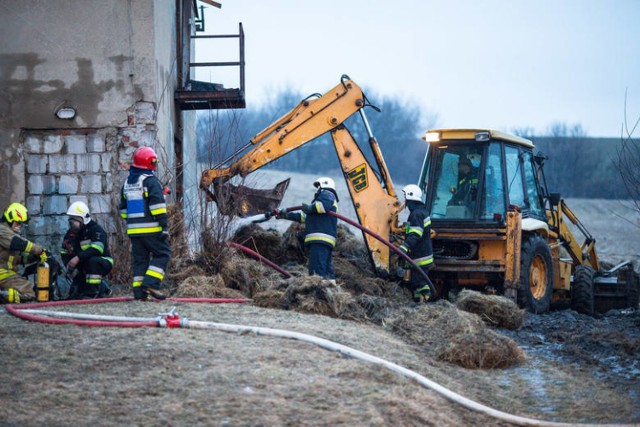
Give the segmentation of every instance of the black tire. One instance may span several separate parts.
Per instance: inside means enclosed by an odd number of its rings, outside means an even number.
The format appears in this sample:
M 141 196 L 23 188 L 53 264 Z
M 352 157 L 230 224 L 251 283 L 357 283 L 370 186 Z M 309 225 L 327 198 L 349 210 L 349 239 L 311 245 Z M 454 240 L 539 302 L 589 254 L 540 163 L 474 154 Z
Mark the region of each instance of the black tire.
M 544 239 L 538 235 L 530 235 L 528 236 L 523 236 L 521 250 L 521 263 L 520 280 L 517 298 L 519 305 L 528 311 L 534 313 L 543 313 L 548 311 L 550 306 L 553 290 L 553 280 L 554 276 L 552 258 L 550 248 Z
M 591 267 L 583 265 L 576 267 L 573 281 L 571 285 L 571 308 L 576 311 L 583 314 L 592 315 L 594 314 L 594 290 L 593 286 L 594 282 L 594 271 Z
M 629 266 L 627 273 L 627 288 L 626 292 L 627 298 L 627 305 L 632 308 L 636 310 L 639 308 L 640 298 L 640 281 L 637 273 L 634 271 L 633 266 Z

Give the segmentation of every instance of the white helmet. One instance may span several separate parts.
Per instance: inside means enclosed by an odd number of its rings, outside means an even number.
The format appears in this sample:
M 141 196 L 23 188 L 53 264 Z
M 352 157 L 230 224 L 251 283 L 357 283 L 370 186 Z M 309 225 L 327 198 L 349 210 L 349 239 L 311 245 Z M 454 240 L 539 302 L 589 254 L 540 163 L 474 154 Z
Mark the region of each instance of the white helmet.
M 335 184 L 333 179 L 328 177 L 320 177 L 313 183 L 314 187 L 321 189 L 330 189 L 334 191 L 335 192 L 336 191 Z
M 83 201 L 77 201 L 72 203 L 69 207 L 67 211 L 67 215 L 75 217 L 81 217 L 85 225 L 91 221 L 89 208 Z
M 402 189 L 402 190 L 407 201 L 411 200 L 414 201 L 422 201 L 422 192 L 420 188 L 416 185 L 414 184 L 410 184 L 406 186 Z

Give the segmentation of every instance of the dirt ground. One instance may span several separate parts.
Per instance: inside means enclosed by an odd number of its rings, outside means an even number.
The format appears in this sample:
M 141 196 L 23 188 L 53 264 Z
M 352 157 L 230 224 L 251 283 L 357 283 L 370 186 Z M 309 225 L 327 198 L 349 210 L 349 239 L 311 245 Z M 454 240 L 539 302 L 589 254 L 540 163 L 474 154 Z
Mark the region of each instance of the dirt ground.
M 1 425 L 392 425 L 510 425 L 466 409 L 402 376 L 372 364 L 340 355 L 305 342 L 246 333 L 227 333 L 211 330 L 144 328 L 140 329 L 42 324 L 21 320 L 2 310 L 0 336 L 4 364 L 0 384 L 0 403 L 4 409 Z M 413 370 L 469 398 L 502 411 L 548 421 L 602 423 L 640 423 L 640 312 L 626 310 L 596 319 L 565 310 L 544 315 L 525 315 L 524 325 L 518 330 L 494 329 L 501 334 L 511 338 L 527 353 L 523 363 L 507 369 L 466 369 L 434 359 L 427 348 L 409 343 L 384 326 L 296 312 L 261 308 L 248 304 L 146 303 L 132 301 L 95 305 L 65 306 L 51 309 L 73 312 L 151 318 L 174 307 L 181 317 L 195 320 L 276 328 L 306 333 L 341 343 Z M 426 309 L 436 310 L 444 301 Z
M 511 425 L 460 406 L 432 390 L 379 365 L 346 356 L 306 342 L 251 333 L 227 333 L 212 329 L 91 327 L 30 322 L 12 316 L 2 307 L 0 311 L 0 344 L 3 366 L 0 372 L 0 426 L 99 426 L 122 425 L 153 426 L 263 426 L 285 425 L 442 426 Z M 538 315 L 513 316 L 511 329 L 498 326 L 447 301 L 417 307 L 397 285 L 369 277 L 365 269 L 351 258 L 334 258 L 340 288 L 303 279 L 303 267 L 282 262 L 296 277 L 286 280 L 256 263 L 248 264 L 235 254 L 229 264 L 219 266 L 214 273 L 197 273 L 204 261 L 183 268 L 182 276 L 174 275 L 167 285 L 176 297 L 252 297 L 252 303 L 216 304 L 167 301 L 153 303 L 132 301 L 53 307 L 49 310 L 103 315 L 152 318 L 175 309 L 182 319 L 282 329 L 308 334 L 340 343 L 412 370 L 465 397 L 501 411 L 540 420 L 570 423 L 605 423 L 640 424 L 640 310 L 617 310 L 596 318 L 565 310 Z M 279 253 L 295 257 L 295 252 L 270 237 L 252 246 L 272 259 Z M 599 251 L 619 256 L 637 252 L 636 245 L 618 245 Z M 469 368 L 460 363 L 462 354 L 482 368 Z M 114 286 L 117 295 L 129 295 L 127 287 Z M 348 252 L 342 235 L 339 253 Z

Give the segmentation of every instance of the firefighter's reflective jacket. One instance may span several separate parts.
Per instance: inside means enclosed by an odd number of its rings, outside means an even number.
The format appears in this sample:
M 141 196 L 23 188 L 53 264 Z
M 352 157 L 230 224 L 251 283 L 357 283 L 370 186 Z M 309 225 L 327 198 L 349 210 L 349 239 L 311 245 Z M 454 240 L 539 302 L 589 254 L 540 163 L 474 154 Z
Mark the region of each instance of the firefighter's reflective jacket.
M 331 191 L 327 189 L 321 189 L 315 194 L 314 198 L 309 206 L 310 210 L 308 213 L 302 212 L 292 212 L 288 213 L 287 218 L 305 224 L 305 234 L 304 243 L 307 245 L 318 243 L 330 246 L 332 248 L 336 246 L 337 226 L 337 218 L 325 212 L 330 211 L 337 212 L 338 206 L 336 195 Z
M 65 265 L 75 256 L 79 257 L 81 263 L 83 263 L 92 257 L 96 256 L 101 257 L 113 265 L 113 260 L 109 251 L 107 235 L 102 227 L 92 219 L 78 234 L 69 229 L 63 239 L 61 250 L 61 257 Z
M 0 280 L 3 280 L 16 274 L 20 264 L 27 264 L 38 260 L 38 255 L 43 251 L 42 247 L 23 238 L 14 232 L 7 223 L 2 222 L 0 225 Z
M 406 226 L 406 235 L 404 243 L 399 248 L 409 255 L 419 267 L 426 267 L 433 263 L 433 251 L 430 233 L 431 229 L 431 220 L 425 206 L 422 202 L 414 201 L 407 201 L 407 206 L 410 212 Z
M 119 208 L 121 217 L 127 220 L 127 234 L 131 237 L 154 234 L 159 234 L 167 230 L 167 208 L 162 186 L 157 178 L 152 171 L 138 168 L 131 166 L 129 176 L 122 188 L 120 204 Z

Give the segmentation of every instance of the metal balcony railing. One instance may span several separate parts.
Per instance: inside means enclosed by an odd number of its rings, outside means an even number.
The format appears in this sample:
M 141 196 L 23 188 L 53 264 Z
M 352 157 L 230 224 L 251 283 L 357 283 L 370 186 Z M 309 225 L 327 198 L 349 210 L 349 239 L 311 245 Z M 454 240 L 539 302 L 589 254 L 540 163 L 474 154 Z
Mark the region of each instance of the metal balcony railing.
M 240 108 L 245 108 L 246 104 L 245 97 L 245 64 L 244 33 L 242 23 L 239 23 L 239 29 L 238 34 L 222 35 L 195 35 L 190 37 L 193 39 L 214 39 L 237 38 L 239 42 L 239 61 L 223 62 L 189 62 L 189 66 L 190 70 L 189 75 L 194 75 L 190 72 L 195 68 L 202 67 L 225 67 L 234 66 L 239 68 L 239 88 L 225 88 L 222 84 L 216 83 L 205 82 L 189 79 L 184 85 L 182 89 L 176 91 L 175 98 L 181 110 L 189 110 L 217 109 Z

